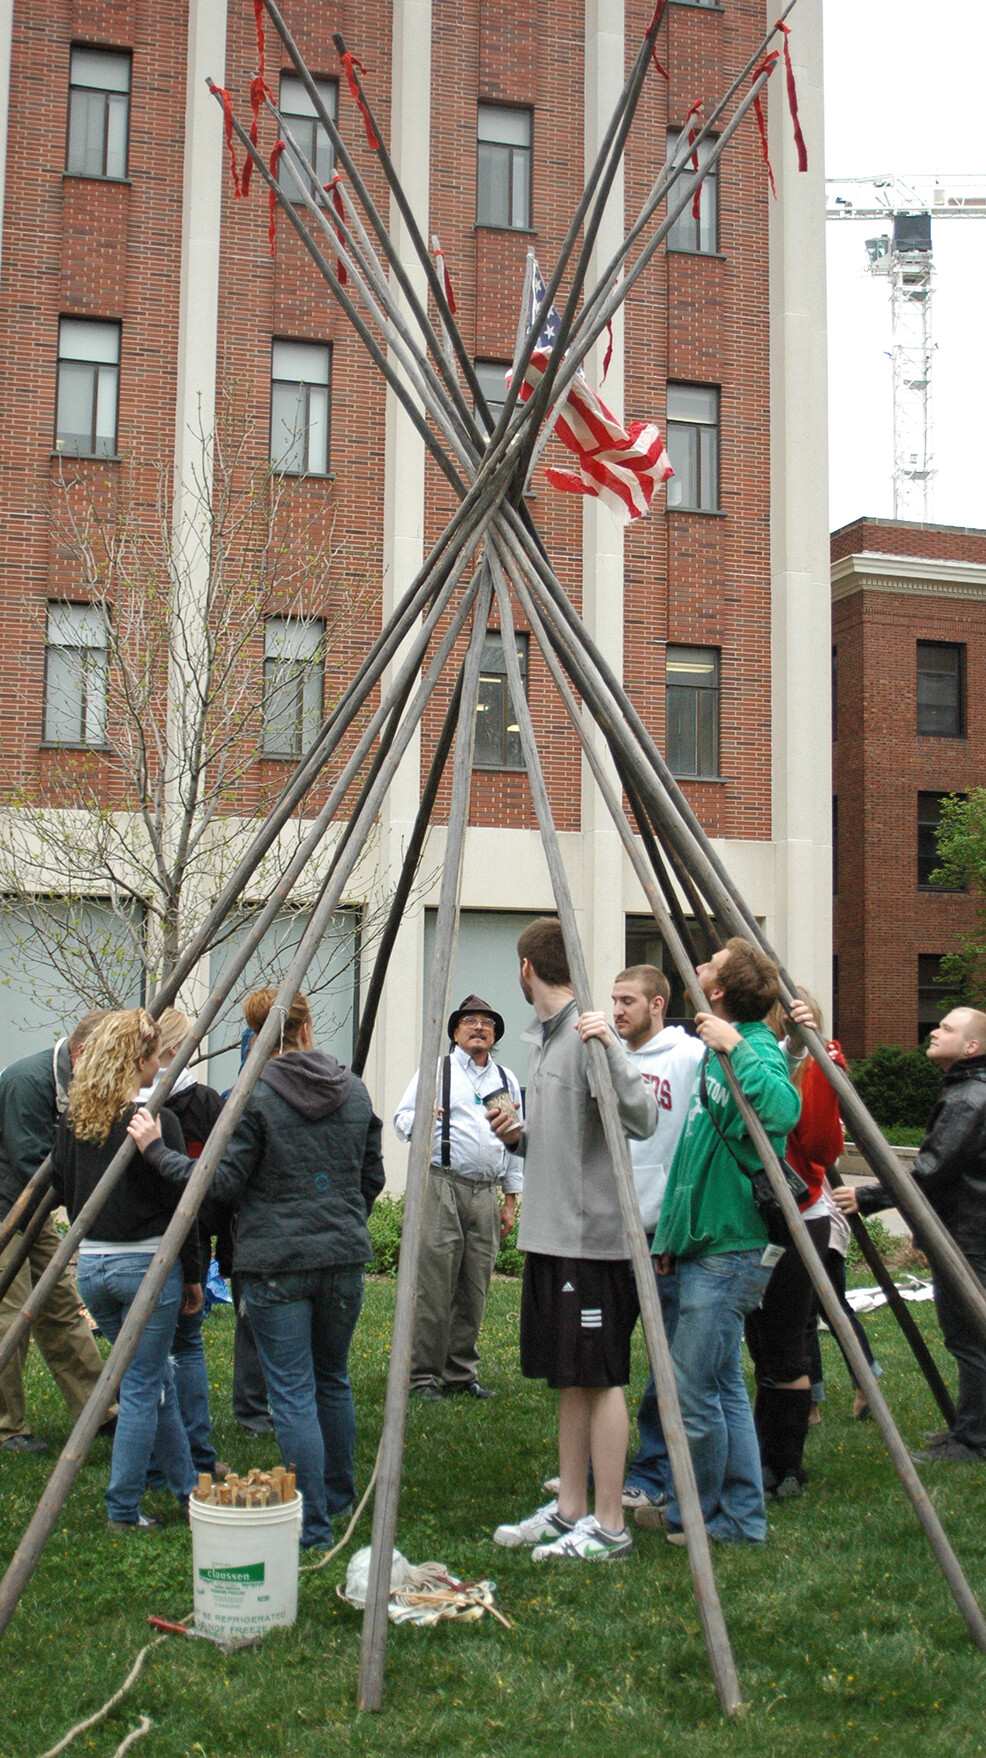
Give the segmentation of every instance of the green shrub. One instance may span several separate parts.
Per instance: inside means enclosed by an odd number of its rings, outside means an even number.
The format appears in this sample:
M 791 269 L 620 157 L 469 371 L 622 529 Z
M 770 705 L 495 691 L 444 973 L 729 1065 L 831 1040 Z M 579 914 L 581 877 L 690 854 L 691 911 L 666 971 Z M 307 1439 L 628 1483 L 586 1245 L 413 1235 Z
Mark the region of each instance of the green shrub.
M 923 1127 L 939 1095 L 940 1074 L 923 1050 L 905 1050 L 898 1046 L 884 1045 L 874 1050 L 870 1056 L 856 1060 L 851 1065 L 851 1075 L 860 1096 L 875 1119 L 882 1126 L 898 1126 Z
M 901 1236 L 892 1234 L 878 1218 L 872 1216 L 866 1218 L 866 1227 L 871 1241 L 883 1259 L 897 1254 L 902 1243 Z M 849 1243 L 846 1261 L 848 1270 L 857 1269 L 865 1266 L 866 1262 L 854 1237 Z
M 371 1213 L 368 1225 L 375 1258 L 369 1267 L 372 1274 L 396 1277 L 400 1251 L 400 1242 L 404 1208 L 404 1195 L 394 1196 L 384 1195 L 378 1199 Z M 501 1245 L 495 1265 L 495 1274 L 518 1277 L 522 1274 L 523 1255 L 516 1250 L 517 1221 Z

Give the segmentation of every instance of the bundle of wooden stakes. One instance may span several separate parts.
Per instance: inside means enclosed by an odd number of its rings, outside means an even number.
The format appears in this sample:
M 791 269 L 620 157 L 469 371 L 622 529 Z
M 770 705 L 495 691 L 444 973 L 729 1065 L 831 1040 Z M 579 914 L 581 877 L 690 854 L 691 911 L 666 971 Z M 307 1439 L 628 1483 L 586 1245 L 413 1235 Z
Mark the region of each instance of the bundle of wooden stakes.
M 272 1505 L 288 1503 L 296 1498 L 296 1472 L 277 1465 L 269 1473 L 253 1467 L 244 1479 L 232 1472 L 222 1481 L 214 1481 L 209 1472 L 200 1473 L 193 1494 L 195 1500 L 217 1506 L 225 1506 L 241 1509 L 265 1508 Z

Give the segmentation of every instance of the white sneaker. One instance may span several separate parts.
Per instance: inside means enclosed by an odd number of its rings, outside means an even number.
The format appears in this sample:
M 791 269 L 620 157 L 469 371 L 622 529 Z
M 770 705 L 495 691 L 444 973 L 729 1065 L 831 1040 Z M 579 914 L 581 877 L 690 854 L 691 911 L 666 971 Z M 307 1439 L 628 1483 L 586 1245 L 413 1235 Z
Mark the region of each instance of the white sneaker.
M 633 1548 L 633 1539 L 626 1526 L 620 1534 L 613 1536 L 603 1530 L 595 1516 L 590 1514 L 579 1520 L 571 1530 L 549 1542 L 538 1544 L 532 1552 L 532 1560 L 592 1560 L 609 1561 L 629 1554 Z
M 667 1499 L 663 1493 L 651 1493 L 636 1484 L 626 1484 L 622 1493 L 622 1505 L 624 1509 L 631 1510 L 652 1507 L 661 1507 Z
M 574 1529 L 559 1517 L 557 1499 L 552 1499 L 527 1518 L 514 1524 L 507 1523 L 498 1526 L 493 1535 L 494 1542 L 508 1548 L 539 1544 L 543 1541 L 557 1539 Z
M 543 1480 L 542 1487 L 552 1495 L 557 1497 L 560 1492 L 561 1482 L 560 1477 L 556 1476 Z

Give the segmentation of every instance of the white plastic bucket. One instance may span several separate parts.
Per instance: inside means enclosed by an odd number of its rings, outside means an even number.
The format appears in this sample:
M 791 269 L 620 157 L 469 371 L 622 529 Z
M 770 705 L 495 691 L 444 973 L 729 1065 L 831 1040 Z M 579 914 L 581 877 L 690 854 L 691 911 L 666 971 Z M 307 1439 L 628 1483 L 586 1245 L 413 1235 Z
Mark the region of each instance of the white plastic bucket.
M 222 1638 L 255 1637 L 274 1625 L 292 1625 L 296 1619 L 302 1498 L 298 1492 L 292 1502 L 247 1510 L 198 1501 L 194 1495 L 188 1500 L 192 1538 L 195 1628 Z

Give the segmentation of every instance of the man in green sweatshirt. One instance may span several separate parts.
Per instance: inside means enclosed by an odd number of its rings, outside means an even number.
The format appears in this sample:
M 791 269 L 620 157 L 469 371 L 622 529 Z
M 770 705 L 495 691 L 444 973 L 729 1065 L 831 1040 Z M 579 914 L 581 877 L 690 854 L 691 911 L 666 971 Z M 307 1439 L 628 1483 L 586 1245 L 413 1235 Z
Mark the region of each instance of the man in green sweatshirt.
M 758 1443 L 740 1364 L 744 1316 L 758 1305 L 781 1250 L 768 1244 L 766 1229 L 754 1202 L 750 1177 L 761 1165 L 723 1075 L 726 1058 L 780 1156 L 800 1113 L 800 1098 L 788 1078 L 785 1056 L 763 1018 L 778 997 L 778 968 L 757 946 L 734 937 L 697 972 L 709 1009 L 696 1015 L 696 1030 L 708 1048 L 669 1175 L 653 1247 L 659 1271 L 677 1277 L 679 1313 L 671 1350 L 684 1425 L 689 1440 L 706 1527 L 711 1537 L 730 1542 L 762 1542 L 767 1532 Z M 680 1513 L 674 1499 L 663 1510 L 670 1542 L 682 1542 Z

